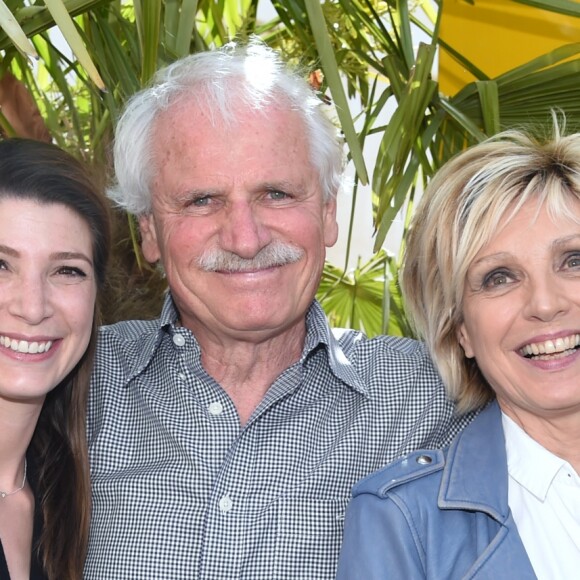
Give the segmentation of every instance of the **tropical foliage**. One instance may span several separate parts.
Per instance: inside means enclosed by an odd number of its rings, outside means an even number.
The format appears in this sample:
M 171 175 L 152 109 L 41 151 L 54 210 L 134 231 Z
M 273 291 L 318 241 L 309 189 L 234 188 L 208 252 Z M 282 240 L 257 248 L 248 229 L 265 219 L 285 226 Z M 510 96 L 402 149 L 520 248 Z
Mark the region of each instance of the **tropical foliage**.
M 112 130 L 123 102 L 146 83 L 156 69 L 186 54 L 223 44 L 231 39 L 258 35 L 292 61 L 300 63 L 333 101 L 355 170 L 353 201 L 359 184 L 370 180 L 374 197 L 375 257 L 352 271 L 328 265 L 318 294 L 334 324 L 364 329 L 370 334 L 382 332 L 410 334 L 395 281 L 399 258 L 379 251 L 396 215 L 408 223 L 415 198 L 438 167 L 458 151 L 506 127 L 527 123 L 546 124 L 550 108 L 562 108 L 572 125 L 580 121 L 580 43 L 564 46 L 495 78 L 489 78 L 440 37 L 441 7 L 432 0 L 417 0 L 412 5 L 404 0 L 273 0 L 271 5 L 264 0 L 0 0 L 0 126 L 4 135 L 25 135 L 52 140 L 95 165 L 100 175 L 107 175 Z M 118 243 L 106 318 L 156 315 L 164 281 L 140 261 L 132 219 L 118 215 Z M 478 79 L 454 95 L 443 95 L 432 73 L 437 50 L 446 50 Z M 571 0 L 519 0 L 537 9 L 561 12 L 574 18 L 580 15 L 580 4 Z M 379 154 L 367 170 L 364 151 L 370 135 L 380 136 Z M 353 119 L 348 98 L 357 102 L 362 113 Z M 415 49 L 413 40 L 418 29 L 426 40 Z M 60 42 L 54 28 L 55 22 L 68 43 Z M 384 122 L 386 108 L 394 111 Z

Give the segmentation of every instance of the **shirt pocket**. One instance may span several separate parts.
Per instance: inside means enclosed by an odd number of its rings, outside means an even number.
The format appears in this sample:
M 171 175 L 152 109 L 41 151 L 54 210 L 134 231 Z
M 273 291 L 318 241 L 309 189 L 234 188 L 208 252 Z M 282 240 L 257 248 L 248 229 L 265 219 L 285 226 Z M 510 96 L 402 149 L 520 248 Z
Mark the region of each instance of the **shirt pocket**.
M 277 552 L 280 556 L 277 578 L 309 579 L 315 578 L 319 580 L 335 578 L 336 568 L 342 540 L 345 512 L 349 499 L 321 499 L 283 498 L 278 503 L 278 519 Z

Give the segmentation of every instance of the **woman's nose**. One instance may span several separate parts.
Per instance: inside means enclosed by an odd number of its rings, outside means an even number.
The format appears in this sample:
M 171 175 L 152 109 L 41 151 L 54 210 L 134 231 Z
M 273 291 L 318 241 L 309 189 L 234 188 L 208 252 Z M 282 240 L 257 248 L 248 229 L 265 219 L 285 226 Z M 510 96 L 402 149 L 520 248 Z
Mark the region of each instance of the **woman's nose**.
M 27 276 L 26 278 L 20 279 L 18 283 L 13 285 L 11 290 L 5 289 L 9 295 L 5 297 L 9 300 L 8 310 L 11 314 L 26 321 L 29 325 L 36 325 L 52 315 L 53 310 L 50 298 L 50 290 L 48 282 L 39 276 Z

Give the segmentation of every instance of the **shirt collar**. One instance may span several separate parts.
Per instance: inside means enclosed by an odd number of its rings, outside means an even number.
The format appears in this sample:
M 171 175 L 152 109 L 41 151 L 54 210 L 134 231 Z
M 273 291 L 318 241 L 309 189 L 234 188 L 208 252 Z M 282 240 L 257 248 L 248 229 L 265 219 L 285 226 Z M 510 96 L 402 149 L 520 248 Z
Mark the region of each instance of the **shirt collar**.
M 338 342 L 337 338 L 343 330 L 339 329 L 332 330 L 329 325 L 323 309 L 317 301 L 313 301 L 307 313 L 306 320 L 307 332 L 301 360 L 302 364 L 319 345 L 324 345 L 327 350 L 330 369 L 337 378 L 361 394 L 368 396 L 368 389 L 349 360 Z
M 170 327 L 174 328 L 179 318 L 179 314 L 168 291 L 164 300 L 161 315 L 157 320 L 146 321 L 148 328 L 142 328 L 137 339 L 125 341 L 126 355 L 123 359 L 125 363 L 125 370 L 128 384 L 143 372 L 151 362 L 162 340 L 164 334 L 170 331 Z
M 306 315 L 306 323 L 307 329 L 305 342 L 300 362 L 303 364 L 320 345 L 324 345 L 327 350 L 330 369 L 337 378 L 361 394 L 368 396 L 368 390 L 344 352 L 329 325 L 324 311 L 317 301 L 313 301 Z M 132 374 L 132 378 L 139 374 L 146 368 L 153 357 L 164 333 L 172 334 L 176 331 L 179 318 L 179 314 L 171 295 L 168 290 L 164 301 L 160 316 L 157 321 L 158 329 L 154 336 L 142 346 Z M 340 334 L 338 329 L 335 333 Z
M 566 461 L 550 452 L 532 438 L 516 423 L 502 411 L 502 422 L 505 435 L 508 469 L 509 475 L 522 486 L 541 501 L 545 501 L 548 491 L 560 469 L 567 465 Z
M 169 291 L 166 294 L 159 319 L 158 318 L 160 330 L 172 325 L 177 325 L 179 318 L 179 314 L 171 295 Z

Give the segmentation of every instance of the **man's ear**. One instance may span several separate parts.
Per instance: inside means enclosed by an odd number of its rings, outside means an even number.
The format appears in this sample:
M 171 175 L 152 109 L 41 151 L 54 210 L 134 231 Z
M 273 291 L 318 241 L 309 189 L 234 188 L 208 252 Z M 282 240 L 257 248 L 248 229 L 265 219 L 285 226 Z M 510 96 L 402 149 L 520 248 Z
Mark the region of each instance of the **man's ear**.
M 336 197 L 325 203 L 323 209 L 324 242 L 326 247 L 333 247 L 338 238 L 338 225 L 336 217 L 337 205 Z
M 160 259 L 161 255 L 157 239 L 157 234 L 154 217 L 152 213 L 139 217 L 139 224 L 142 240 L 142 248 L 143 254 L 146 260 L 151 263 L 155 263 Z
M 471 339 L 467 330 L 464 323 L 462 323 L 457 330 L 457 337 L 459 342 L 462 347 L 467 358 L 474 358 L 475 354 L 472 345 Z

